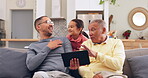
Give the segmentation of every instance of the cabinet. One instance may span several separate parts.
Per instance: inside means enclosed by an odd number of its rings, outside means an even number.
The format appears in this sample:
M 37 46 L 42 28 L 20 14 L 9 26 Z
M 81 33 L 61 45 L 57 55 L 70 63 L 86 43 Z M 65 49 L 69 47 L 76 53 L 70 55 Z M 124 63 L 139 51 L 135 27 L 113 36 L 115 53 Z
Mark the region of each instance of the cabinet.
M 100 0 L 76 0 L 75 4 L 76 10 L 77 11 L 94 11 L 103 12 L 103 19 L 106 23 L 110 22 L 108 21 L 109 15 L 108 17 L 109 13 L 109 2 L 107 1 L 105 1 L 105 3 L 101 5 L 99 5 Z M 108 29 L 108 23 L 107 25 L 107 29 Z M 107 30 L 107 31 L 108 31 L 109 30 Z
M 0 0 L 0 19 L 1 19 L 5 20 L 6 12 L 6 0 Z
M 86 10 L 84 11 L 89 10 L 98 11 L 102 10 L 101 11 L 103 10 L 103 5 L 99 5 L 99 0 L 76 0 L 76 10 Z
M 6 38 L 6 34 L 4 26 L 4 22 L 6 22 L 4 20 L 0 19 L 0 39 L 5 38 Z M 1 47 L 5 46 L 5 42 L 4 41 L 0 41 L 0 47 Z
M 122 39 L 125 49 L 125 50 L 139 48 L 148 48 L 148 40 L 141 40 L 127 39 Z
M 52 3 L 53 0 L 46 0 L 46 4 L 45 8 L 46 12 L 45 14 L 50 17 L 54 19 L 58 19 L 65 18 L 66 20 L 67 16 L 67 0 L 59 0 L 60 3 L 58 4 L 53 4 L 55 5 L 61 6 L 58 8 L 60 8 L 60 12 L 57 13 L 60 13 L 60 16 L 56 17 L 53 15 L 52 16 L 52 12 L 57 10 L 58 9 L 53 9 L 53 5 L 52 6 L 53 1 Z M 56 1 L 57 1 L 58 0 L 56 0 Z M 53 18 L 53 16 L 54 16 L 54 17 Z

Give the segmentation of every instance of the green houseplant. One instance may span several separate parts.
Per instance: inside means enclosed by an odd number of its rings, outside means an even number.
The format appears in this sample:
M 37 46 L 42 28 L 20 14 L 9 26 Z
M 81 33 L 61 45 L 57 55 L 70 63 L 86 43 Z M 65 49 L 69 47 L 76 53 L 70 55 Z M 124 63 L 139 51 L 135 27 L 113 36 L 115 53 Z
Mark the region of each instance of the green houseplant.
M 115 5 L 116 1 L 117 0 L 100 0 L 99 4 L 101 5 L 102 3 L 103 5 L 105 1 L 109 1 L 111 3 L 109 4 Z

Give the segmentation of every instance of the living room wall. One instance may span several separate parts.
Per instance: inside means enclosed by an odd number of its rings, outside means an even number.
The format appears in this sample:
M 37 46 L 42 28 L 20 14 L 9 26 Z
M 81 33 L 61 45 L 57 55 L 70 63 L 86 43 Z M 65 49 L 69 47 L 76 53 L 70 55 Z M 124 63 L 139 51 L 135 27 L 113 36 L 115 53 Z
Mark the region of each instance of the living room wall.
M 111 27 L 110 30 L 117 30 L 117 34 L 118 38 L 124 39 L 123 38 L 122 34 L 127 30 L 131 30 L 131 34 L 129 38 L 130 39 L 138 39 L 138 36 L 142 33 L 145 39 L 148 39 L 148 28 L 144 30 L 140 31 L 135 30 L 131 28 L 128 22 L 128 15 L 132 9 L 138 7 L 142 7 L 148 10 L 148 0 L 116 0 L 116 4 L 114 5 L 110 5 L 109 8 L 109 15 L 113 14 L 111 15 L 113 15 L 113 19 L 110 26 Z

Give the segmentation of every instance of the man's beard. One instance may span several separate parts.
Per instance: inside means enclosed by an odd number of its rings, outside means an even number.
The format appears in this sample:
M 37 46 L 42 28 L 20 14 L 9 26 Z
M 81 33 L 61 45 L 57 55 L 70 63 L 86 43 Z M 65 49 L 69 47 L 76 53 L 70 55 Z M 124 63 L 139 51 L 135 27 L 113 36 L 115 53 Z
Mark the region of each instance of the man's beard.
M 45 34 L 43 35 L 46 36 L 50 37 L 52 34 L 52 32 L 50 32 L 47 30 L 43 30 L 41 31 Z
M 48 33 L 50 32 L 44 34 L 44 35 L 49 37 L 53 34 L 52 33 Z
M 46 36 L 50 37 L 52 34 L 52 32 L 46 31 L 42 31 L 44 32 L 44 36 Z

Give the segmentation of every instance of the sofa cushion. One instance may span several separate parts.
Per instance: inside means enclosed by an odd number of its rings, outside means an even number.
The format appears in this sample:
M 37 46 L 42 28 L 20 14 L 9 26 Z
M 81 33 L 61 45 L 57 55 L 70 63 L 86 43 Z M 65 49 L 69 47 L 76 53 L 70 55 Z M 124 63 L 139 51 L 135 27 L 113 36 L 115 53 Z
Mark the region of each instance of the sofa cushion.
M 147 78 L 148 76 L 148 71 L 147 73 L 148 69 L 148 55 L 143 55 L 145 56 L 136 56 L 129 59 L 128 60 L 129 63 L 133 73 L 134 77 L 135 78 Z
M 26 55 L 27 57 L 26 50 L 24 49 L 16 49 L 4 48 L 0 48 L 0 78 L 31 78 L 32 76 L 32 72 L 30 72 L 27 68 L 25 60 L 26 62 Z
M 134 78 L 133 75 L 133 73 L 130 66 L 128 61 L 126 60 L 133 57 L 138 56 L 148 55 L 148 48 L 139 48 L 137 49 L 125 50 L 126 57 L 123 70 L 123 74 L 127 75 L 128 77 L 129 78 Z

